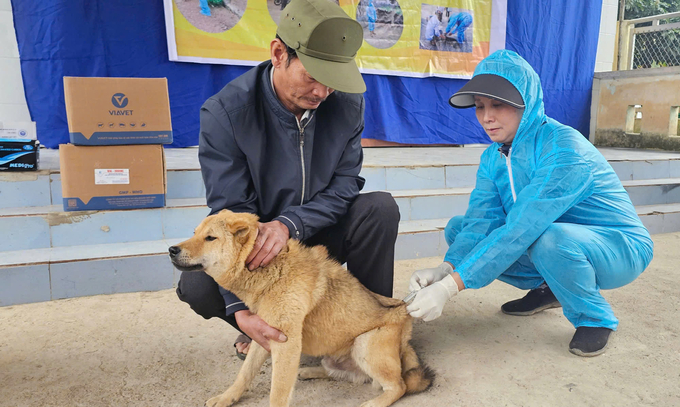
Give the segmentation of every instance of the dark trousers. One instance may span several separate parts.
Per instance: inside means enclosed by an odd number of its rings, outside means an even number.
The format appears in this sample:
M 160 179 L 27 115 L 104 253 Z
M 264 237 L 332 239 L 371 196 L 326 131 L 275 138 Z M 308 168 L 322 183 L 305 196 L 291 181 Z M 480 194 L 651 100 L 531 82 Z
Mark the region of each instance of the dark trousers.
M 331 256 L 341 263 L 347 263 L 348 270 L 365 286 L 371 291 L 388 297 L 392 297 L 394 268 L 394 254 L 400 216 L 397 204 L 390 194 L 383 192 L 373 192 L 359 195 L 350 207 L 347 214 L 336 224 L 322 230 L 304 242 L 307 246 L 322 245 L 326 246 Z M 214 280 L 203 272 L 183 272 L 178 283 L 177 293 L 180 299 L 189 304 L 194 311 L 206 319 L 217 317 L 238 328 L 233 314 L 227 314 L 224 300 Z

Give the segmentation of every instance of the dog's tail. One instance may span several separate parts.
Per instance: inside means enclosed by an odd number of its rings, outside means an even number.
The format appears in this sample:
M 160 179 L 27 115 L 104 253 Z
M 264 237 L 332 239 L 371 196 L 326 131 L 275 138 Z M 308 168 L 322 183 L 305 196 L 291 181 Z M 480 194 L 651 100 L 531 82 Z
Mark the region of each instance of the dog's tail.
M 406 330 L 409 331 L 402 334 L 401 353 L 402 377 L 406 385 L 406 393 L 409 394 L 421 392 L 429 388 L 433 383 L 436 374 L 428 366 L 421 364 L 415 351 L 409 342 L 410 338 L 410 323 Z
M 406 347 L 402 349 L 402 377 L 406 385 L 406 393 L 409 394 L 421 392 L 429 388 L 433 383 L 436 374 L 430 368 L 425 365 L 420 363 L 417 354 L 408 342 Z

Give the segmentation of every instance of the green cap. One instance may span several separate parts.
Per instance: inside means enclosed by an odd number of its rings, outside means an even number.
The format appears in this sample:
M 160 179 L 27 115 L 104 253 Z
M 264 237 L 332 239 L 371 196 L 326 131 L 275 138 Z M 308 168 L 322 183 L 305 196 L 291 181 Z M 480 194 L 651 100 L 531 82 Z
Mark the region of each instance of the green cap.
M 333 0 L 293 0 L 282 10 L 281 19 L 277 33 L 284 43 L 295 50 L 303 66 L 315 80 L 324 85 L 339 91 L 349 93 L 362 93 L 366 91 L 365 84 L 354 59 L 363 41 L 363 30 L 360 24 L 348 16 Z

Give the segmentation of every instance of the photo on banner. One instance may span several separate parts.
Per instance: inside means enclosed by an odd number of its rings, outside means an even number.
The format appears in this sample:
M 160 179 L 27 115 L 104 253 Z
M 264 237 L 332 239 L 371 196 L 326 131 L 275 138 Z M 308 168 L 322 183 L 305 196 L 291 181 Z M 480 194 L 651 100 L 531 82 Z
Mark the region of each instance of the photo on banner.
M 506 16 L 507 0 L 429 0 L 425 2 L 414 0 L 328 0 L 336 3 L 351 17 L 356 19 L 364 30 L 364 43 L 357 55 L 356 62 L 363 73 L 418 77 L 432 76 L 470 79 L 477 64 L 492 52 L 505 47 Z M 253 66 L 269 58 L 269 44 L 274 37 L 281 12 L 291 0 L 164 0 L 164 6 L 169 57 L 170 61 Z

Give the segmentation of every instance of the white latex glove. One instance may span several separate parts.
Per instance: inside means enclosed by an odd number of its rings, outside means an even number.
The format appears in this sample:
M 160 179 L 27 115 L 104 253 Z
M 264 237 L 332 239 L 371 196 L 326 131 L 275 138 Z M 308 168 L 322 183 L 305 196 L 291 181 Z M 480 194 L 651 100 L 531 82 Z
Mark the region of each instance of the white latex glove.
M 458 286 L 451 274 L 447 274 L 446 276 L 426 287 L 419 290 L 414 300 L 406 309 L 413 318 L 421 318 L 425 321 L 431 321 L 439 317 L 442 313 L 443 307 L 448 300 L 459 292 Z
M 442 279 L 453 272 L 453 267 L 448 263 L 444 262 L 435 268 L 431 268 L 415 271 L 410 279 L 409 288 L 410 291 L 416 291 L 426 287 Z

